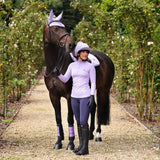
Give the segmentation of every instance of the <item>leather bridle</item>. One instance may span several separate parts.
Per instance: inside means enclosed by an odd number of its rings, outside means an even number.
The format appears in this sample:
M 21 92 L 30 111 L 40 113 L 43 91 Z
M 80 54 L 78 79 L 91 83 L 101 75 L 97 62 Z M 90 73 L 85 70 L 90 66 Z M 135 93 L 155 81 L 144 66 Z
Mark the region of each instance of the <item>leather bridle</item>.
M 57 21 L 52 21 L 49 23 L 47 23 L 49 30 L 49 38 L 51 42 L 51 40 L 52 32 L 54 34 L 57 41 L 56 45 L 62 48 L 66 46 L 66 42 L 69 35 L 69 33 L 67 32 L 60 36 L 55 32 L 51 29 L 50 25 L 52 22 L 56 22 Z M 57 66 L 59 69 L 60 71 L 62 67 L 62 65 L 63 55 L 58 54 L 58 59 Z M 44 75 L 46 78 L 50 76 L 53 72 L 52 70 L 49 74 L 46 74 L 46 71 Z M 64 36 L 65 38 L 64 42 L 61 41 Z
M 57 41 L 56 45 L 60 47 L 65 47 L 66 46 L 66 42 L 69 35 L 69 33 L 67 32 L 60 36 L 55 32 L 51 29 L 50 24 L 54 22 L 60 22 L 58 21 L 52 21 L 49 23 L 47 23 L 49 30 L 49 36 L 51 41 L 52 32 L 54 34 Z M 60 41 L 64 38 L 65 36 L 65 38 L 64 42 Z

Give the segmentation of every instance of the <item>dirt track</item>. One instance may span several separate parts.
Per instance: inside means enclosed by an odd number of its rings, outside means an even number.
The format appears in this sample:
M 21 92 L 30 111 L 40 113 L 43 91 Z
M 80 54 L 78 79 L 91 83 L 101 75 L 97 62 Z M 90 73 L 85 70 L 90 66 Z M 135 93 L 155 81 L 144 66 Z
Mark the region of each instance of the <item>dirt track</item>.
M 0 147 L 0 159 L 6 159 L 10 160 L 14 159 L 22 159 L 49 160 L 62 159 L 66 160 L 77 159 L 107 160 L 160 160 L 160 141 L 157 137 L 153 136 L 150 132 L 131 119 L 116 103 L 112 101 L 111 108 L 111 122 L 110 126 L 102 126 L 102 142 L 96 142 L 93 140 L 89 142 L 89 148 L 90 154 L 83 156 L 77 156 L 71 151 L 67 151 L 66 149 L 68 142 L 68 134 L 67 113 L 66 100 L 62 98 L 62 113 L 65 139 L 63 142 L 63 148 L 60 150 L 53 150 L 53 146 L 57 139 L 55 116 L 54 115 L 54 110 L 49 99 L 48 92 L 44 84 L 43 78 L 41 79 L 38 84 L 33 90 L 29 99 L 30 104 L 25 104 L 20 111 L 18 115 L 14 121 L 7 129 L 2 135 L 1 140 L 3 143 Z M 75 145 L 79 144 L 78 143 L 77 131 L 75 126 L 75 135 L 76 133 Z

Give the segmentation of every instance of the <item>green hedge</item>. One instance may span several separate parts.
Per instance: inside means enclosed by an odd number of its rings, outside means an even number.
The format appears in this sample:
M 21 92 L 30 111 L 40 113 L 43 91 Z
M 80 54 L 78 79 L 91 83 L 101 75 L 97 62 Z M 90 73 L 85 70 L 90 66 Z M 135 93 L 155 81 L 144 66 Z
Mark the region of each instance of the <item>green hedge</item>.
M 7 27 L 0 27 L 1 32 L 0 41 L 0 83 L 1 87 L 0 92 L 0 112 L 4 117 L 6 113 L 7 103 L 12 102 L 19 100 L 21 97 L 23 92 L 26 92 L 35 81 L 36 76 L 41 69 L 44 64 L 44 60 L 43 45 L 42 41 L 43 39 L 43 27 L 47 18 L 44 11 L 46 6 L 40 2 L 27 2 L 23 10 L 14 10 L 12 17 Z M 0 26 L 6 26 L 2 20 Z M 0 13 L 2 14 L 2 10 Z
M 116 71 L 113 86 L 114 90 L 118 93 L 118 100 L 127 101 L 133 99 L 138 113 L 140 118 L 150 120 L 152 119 L 152 112 L 158 109 L 158 105 L 160 101 L 160 91 L 158 87 L 160 84 L 160 75 L 159 71 L 160 65 L 160 54 L 159 28 L 160 28 L 158 24 L 160 12 L 159 6 L 153 1 L 138 0 L 132 1 L 116 0 L 118 1 L 104 0 L 100 1 L 82 0 L 84 1 L 73 2 L 72 5 L 77 9 L 84 15 L 83 19 L 76 27 L 73 32 L 74 38 L 77 41 L 81 40 L 88 43 L 91 48 L 102 51 L 108 55 L 113 60 L 115 67 Z

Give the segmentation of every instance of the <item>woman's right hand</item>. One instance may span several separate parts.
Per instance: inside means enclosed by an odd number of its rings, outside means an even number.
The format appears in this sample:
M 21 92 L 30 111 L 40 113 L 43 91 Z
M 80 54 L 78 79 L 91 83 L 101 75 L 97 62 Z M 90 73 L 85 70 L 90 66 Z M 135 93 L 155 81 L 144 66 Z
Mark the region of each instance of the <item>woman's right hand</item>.
M 54 66 L 53 73 L 57 74 L 58 77 L 60 74 L 61 74 L 58 68 L 56 67 L 55 68 Z

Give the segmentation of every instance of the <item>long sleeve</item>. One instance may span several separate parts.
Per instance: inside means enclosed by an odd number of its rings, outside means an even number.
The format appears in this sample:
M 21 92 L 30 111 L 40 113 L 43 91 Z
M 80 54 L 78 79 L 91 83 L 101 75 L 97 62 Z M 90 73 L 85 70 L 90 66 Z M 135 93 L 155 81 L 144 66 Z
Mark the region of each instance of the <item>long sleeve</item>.
M 65 74 L 63 75 L 61 74 L 58 76 L 61 81 L 65 83 L 71 78 L 71 69 L 70 64 Z
M 96 74 L 94 66 L 92 64 L 90 71 L 90 76 L 91 90 L 91 95 L 94 95 L 95 94 L 96 86 Z
M 93 55 L 90 53 L 88 54 L 88 58 L 95 67 L 100 65 L 100 63 L 98 59 Z M 77 60 L 73 55 L 71 52 L 70 55 L 73 61 L 76 62 Z
M 71 97 L 77 98 L 81 98 L 88 97 L 95 94 L 96 84 L 95 66 L 90 63 L 86 61 L 77 61 L 72 63 L 71 63 L 68 68 L 65 74 L 63 75 L 61 74 L 58 76 L 61 81 L 65 83 L 72 77 L 72 86 Z M 89 81 L 91 85 L 91 87 L 90 88 Z
M 72 53 L 70 53 L 70 55 L 73 61 L 76 62 L 77 60 L 78 59 L 74 57 Z
M 88 59 L 92 61 L 91 62 L 95 67 L 100 65 L 100 63 L 98 59 L 93 55 L 89 53 L 88 55 Z

